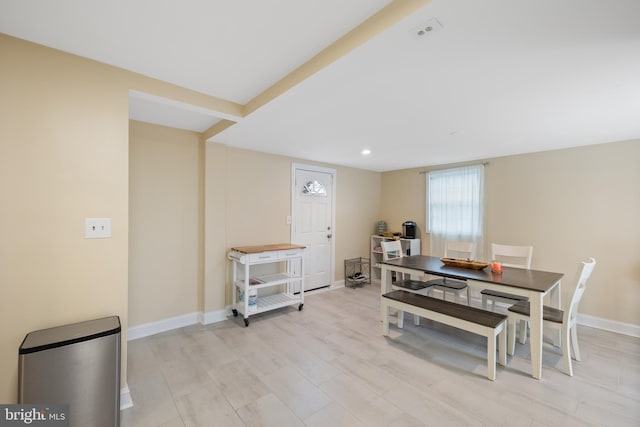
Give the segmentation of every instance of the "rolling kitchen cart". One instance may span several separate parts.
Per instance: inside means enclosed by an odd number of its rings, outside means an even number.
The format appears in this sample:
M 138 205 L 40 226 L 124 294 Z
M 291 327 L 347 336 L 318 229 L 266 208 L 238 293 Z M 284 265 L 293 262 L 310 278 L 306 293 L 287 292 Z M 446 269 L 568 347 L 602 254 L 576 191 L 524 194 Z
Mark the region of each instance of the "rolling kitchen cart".
M 275 244 L 270 245 L 235 247 L 231 249 L 227 257 L 233 263 L 232 278 L 232 312 L 235 317 L 239 313 L 243 314 L 245 326 L 249 326 L 249 316 L 282 307 L 298 304 L 298 310 L 302 310 L 304 303 L 304 251 L 306 247 L 302 245 L 286 244 Z M 250 267 L 270 263 L 280 263 L 282 272 L 262 275 L 253 275 Z M 280 287 L 279 292 L 271 295 L 258 296 L 258 290 L 269 287 Z

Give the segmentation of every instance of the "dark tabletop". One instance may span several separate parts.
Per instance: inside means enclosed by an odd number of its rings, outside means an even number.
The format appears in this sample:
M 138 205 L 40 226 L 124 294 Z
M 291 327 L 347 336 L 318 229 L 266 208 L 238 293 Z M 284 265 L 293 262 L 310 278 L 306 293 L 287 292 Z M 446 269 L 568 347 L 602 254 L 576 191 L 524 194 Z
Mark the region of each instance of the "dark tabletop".
M 439 257 L 420 255 L 415 256 L 411 256 L 380 262 L 383 264 L 420 270 L 426 273 L 455 279 L 466 280 L 474 280 L 531 290 L 543 292 L 549 291 L 565 274 L 527 269 L 504 267 L 502 273 L 493 273 L 489 266 L 483 270 L 475 270 L 449 266 L 444 265 Z

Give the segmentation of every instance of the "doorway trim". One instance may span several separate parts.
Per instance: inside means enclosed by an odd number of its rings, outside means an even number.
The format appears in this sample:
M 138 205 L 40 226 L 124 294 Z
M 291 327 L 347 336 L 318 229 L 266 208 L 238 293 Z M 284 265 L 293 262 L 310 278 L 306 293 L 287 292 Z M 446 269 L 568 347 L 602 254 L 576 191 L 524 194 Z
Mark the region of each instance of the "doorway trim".
M 296 178 L 296 171 L 301 170 L 325 173 L 332 175 L 331 218 L 331 228 L 332 236 L 330 244 L 330 267 L 329 288 L 335 288 L 335 243 L 337 234 L 335 225 L 336 221 L 336 184 L 337 176 L 336 169 L 299 163 L 292 163 L 291 182 L 291 201 L 290 208 L 292 221 L 290 229 L 290 243 L 293 243 L 293 238 L 294 232 L 293 227 L 296 222 L 295 214 Z

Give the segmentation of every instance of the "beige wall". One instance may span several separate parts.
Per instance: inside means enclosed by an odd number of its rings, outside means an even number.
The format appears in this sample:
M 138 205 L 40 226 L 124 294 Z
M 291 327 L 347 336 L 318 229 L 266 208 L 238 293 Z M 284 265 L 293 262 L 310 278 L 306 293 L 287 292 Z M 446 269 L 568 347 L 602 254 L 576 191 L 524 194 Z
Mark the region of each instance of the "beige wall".
M 128 90 L 110 78 L 107 68 L 90 61 L 0 35 L 0 121 L 0 326 L 0 402 L 11 403 L 17 400 L 18 348 L 26 333 L 34 330 L 111 315 L 120 315 L 123 329 L 123 351 L 126 355 L 128 238 Z M 84 239 L 84 217 L 112 217 L 113 237 L 108 239 Z M 126 358 L 122 358 L 123 378 L 126 378 Z
M 17 395 L 17 350 L 25 334 L 33 330 L 114 314 L 120 316 L 123 329 L 122 385 L 126 386 L 126 331 L 128 326 L 129 138 L 128 100 L 130 90 L 136 90 L 240 117 L 244 111 L 243 106 L 137 74 L 0 34 L 0 94 L 0 275 L 0 393 L 0 402 L 15 402 Z M 84 240 L 84 217 L 111 217 L 113 222 L 113 238 Z M 188 307 L 206 311 L 204 279 L 206 271 L 198 267 L 196 274 L 196 301 L 184 301 Z M 205 205 L 204 142 L 200 142 L 197 156 L 199 207 Z M 158 310 L 150 306 L 148 311 L 134 313 L 134 322 L 167 317 L 180 310 Z M 176 217 L 192 216 L 197 223 L 201 234 L 205 226 L 204 209 L 181 212 Z M 147 283 L 154 278 L 139 274 L 147 265 L 136 263 L 132 272 L 134 281 Z M 200 237 L 197 252 L 199 266 L 204 264 L 205 241 Z M 135 287 L 132 291 L 136 305 L 145 303 Z M 193 279 L 193 265 L 179 274 Z M 134 184 L 145 184 L 145 176 Z
M 344 259 L 362 256 L 367 257 L 369 249 L 368 238 L 374 229 L 380 202 L 380 173 L 319 163 L 275 155 L 226 147 L 226 209 L 226 249 L 236 246 L 289 242 L 291 237 L 291 226 L 286 224 L 286 216 L 291 214 L 291 176 L 293 163 L 309 164 L 336 169 L 336 215 L 335 246 L 335 280 L 342 280 L 344 275 Z M 230 282 L 227 274 L 226 298 L 223 305 L 221 300 L 215 305 L 219 309 L 231 302 Z M 209 143 L 207 149 L 216 148 L 216 156 L 207 157 L 208 161 L 217 162 L 222 151 L 219 145 Z M 211 186 L 221 185 L 212 179 L 207 179 L 207 192 L 211 191 Z M 207 171 L 215 167 L 207 163 Z M 207 288 L 212 284 L 207 281 Z
M 198 301 L 200 261 L 200 243 L 203 230 L 199 221 L 201 207 L 200 159 L 201 155 L 199 134 L 191 132 L 131 121 L 129 131 L 130 145 L 129 176 L 130 222 L 129 247 L 129 327 L 199 311 Z
M 226 254 L 227 250 L 226 231 L 227 206 L 226 202 L 227 186 L 227 160 L 226 149 L 224 145 L 208 142 L 205 147 L 204 161 L 205 177 L 204 219 L 205 223 L 204 272 L 204 285 L 202 307 L 204 314 L 225 309 L 226 293 L 226 273 L 227 265 Z
M 359 257 L 370 258 L 370 236 L 375 233 L 381 204 L 381 173 L 366 171 L 358 169 L 338 168 L 337 189 L 336 202 L 337 206 L 336 237 L 336 280 L 344 280 L 344 260 Z
M 533 267 L 566 273 L 563 290 L 567 292 L 574 281 L 579 262 L 591 256 L 598 262 L 580 307 L 581 313 L 640 326 L 640 311 L 636 308 L 640 297 L 640 177 L 640 140 L 492 159 L 486 171 L 486 203 L 487 233 L 491 242 L 513 244 L 529 243 L 534 246 Z
M 421 254 L 429 254 L 429 235 L 424 233 L 426 229 L 425 218 L 426 188 L 425 175 L 417 173 L 423 169 L 415 169 L 386 172 L 382 174 L 382 202 L 380 210 L 380 219 L 386 221 L 388 230 L 394 232 L 402 232 L 402 223 L 410 220 L 416 222 L 421 240 Z
M 565 273 L 563 292 L 567 292 L 574 283 L 574 277 L 580 261 L 593 256 L 598 262 L 580 308 L 580 313 L 640 326 L 640 314 L 635 303 L 640 300 L 640 206 L 640 169 L 637 165 L 640 155 L 640 140 L 568 149 L 490 159 L 485 172 L 486 207 L 486 255 L 491 242 L 510 244 L 529 244 L 534 245 L 533 268 Z M 424 233 L 425 209 L 425 176 L 417 173 L 424 168 L 382 173 L 382 218 L 394 225 L 407 218 L 415 219 Z M 428 251 L 428 235 L 422 234 L 424 241 L 423 250 Z
M 227 190 L 226 209 L 227 215 L 226 228 L 227 244 L 228 248 L 235 246 L 268 244 L 286 242 L 290 242 L 290 226 L 286 224 L 286 216 L 290 215 L 291 159 L 285 157 L 252 151 L 232 148 L 227 148 Z
M 224 310 L 231 301 L 230 274 L 226 253 L 233 246 L 290 242 L 291 227 L 286 224 L 286 217 L 291 214 L 291 172 L 293 163 L 313 164 L 336 169 L 336 249 L 335 280 L 343 280 L 343 262 L 345 258 L 369 256 L 369 237 L 374 231 L 380 204 L 380 173 L 311 162 L 270 154 L 227 147 L 213 142 L 206 143 L 203 156 L 205 173 L 204 190 L 204 286 L 199 292 L 196 257 L 198 243 L 196 222 L 187 227 L 184 223 L 197 214 L 197 136 L 193 133 L 131 121 L 131 168 L 130 322 L 132 326 L 199 311 L 210 313 Z M 175 228 L 176 234 L 166 236 L 155 231 Z M 166 304 L 175 298 L 176 304 Z M 179 231 L 175 224 L 182 224 Z

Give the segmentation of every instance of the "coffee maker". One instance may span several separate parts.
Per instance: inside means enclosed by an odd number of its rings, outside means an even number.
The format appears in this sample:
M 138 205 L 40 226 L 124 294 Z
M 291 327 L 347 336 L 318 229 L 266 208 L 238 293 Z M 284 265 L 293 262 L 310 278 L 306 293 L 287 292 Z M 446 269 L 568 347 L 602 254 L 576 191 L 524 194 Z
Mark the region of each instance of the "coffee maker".
M 407 221 L 402 224 L 403 230 L 403 238 L 410 239 L 415 239 L 416 237 L 417 230 L 417 226 L 416 222 L 412 221 Z

